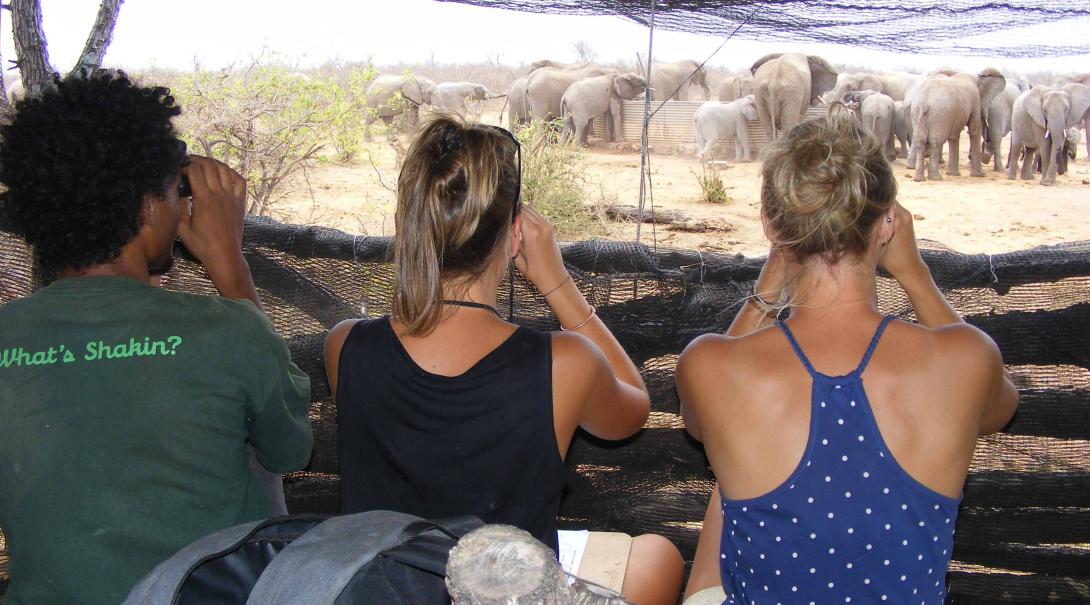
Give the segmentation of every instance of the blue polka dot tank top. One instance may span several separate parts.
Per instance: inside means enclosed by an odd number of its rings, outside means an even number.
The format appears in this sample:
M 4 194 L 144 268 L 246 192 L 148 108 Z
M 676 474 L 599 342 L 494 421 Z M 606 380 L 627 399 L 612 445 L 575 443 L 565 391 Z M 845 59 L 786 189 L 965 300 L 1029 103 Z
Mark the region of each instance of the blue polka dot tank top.
M 721 499 L 724 522 L 721 544 L 720 571 L 728 603 L 741 605 L 901 604 L 922 605 L 943 604 L 946 593 L 945 577 L 950 558 L 959 501 L 937 493 L 914 480 L 898 465 L 883 441 L 868 402 L 861 376 L 891 316 L 883 318 L 859 366 L 848 375 L 832 377 L 816 372 L 786 325 L 777 323 L 813 380 L 809 440 L 799 465 L 785 482 L 762 497 L 744 500 Z

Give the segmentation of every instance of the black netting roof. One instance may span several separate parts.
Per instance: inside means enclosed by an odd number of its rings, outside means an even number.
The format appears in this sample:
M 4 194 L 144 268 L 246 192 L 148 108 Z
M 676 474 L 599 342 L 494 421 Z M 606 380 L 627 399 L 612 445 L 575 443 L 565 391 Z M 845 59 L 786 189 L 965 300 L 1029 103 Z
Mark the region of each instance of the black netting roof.
M 1027 0 L 996 2 L 974 0 L 925 1 L 917 0 L 726 0 L 658 0 L 655 11 L 655 28 L 716 36 L 768 42 L 799 42 L 845 44 L 906 53 L 996 56 L 1022 58 L 1090 53 L 1090 39 L 1085 34 L 1090 25 L 1090 3 L 1086 0 Z M 439 0 L 510 10 L 558 14 L 619 16 L 647 26 L 650 21 L 652 0 Z M 1062 21 L 1046 29 L 1022 29 Z M 985 36 L 1010 30 L 1009 36 Z

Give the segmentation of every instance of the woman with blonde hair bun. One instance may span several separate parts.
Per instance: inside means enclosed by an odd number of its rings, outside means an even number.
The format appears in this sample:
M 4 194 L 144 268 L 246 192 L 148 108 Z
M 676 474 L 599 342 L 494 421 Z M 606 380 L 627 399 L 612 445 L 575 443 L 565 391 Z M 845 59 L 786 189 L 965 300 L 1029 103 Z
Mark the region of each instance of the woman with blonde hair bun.
M 567 474 L 563 461 L 577 427 L 603 439 L 622 439 L 640 430 L 649 412 L 649 396 L 638 370 L 567 274 L 551 225 L 532 208 L 520 205 L 521 150 L 514 136 L 499 127 L 467 123 L 454 115 L 440 114 L 424 123 L 408 150 L 398 182 L 394 248 L 398 287 L 391 317 L 344 321 L 332 330 L 326 341 L 326 369 L 337 406 L 342 511 L 395 510 L 431 519 L 471 513 L 490 523 L 504 523 L 524 529 L 553 549 L 558 549 L 557 516 Z M 675 546 L 658 535 L 633 537 L 621 592 L 637 603 L 675 603 L 681 589 L 682 560 Z M 511 264 L 539 290 L 561 325 L 561 332 L 543 333 L 507 322 L 497 310 L 497 289 Z
M 767 150 L 762 168 L 761 217 L 772 248 L 754 289 L 725 335 L 703 335 L 688 346 L 677 364 L 677 385 L 687 430 L 704 445 L 718 484 L 709 504 L 686 594 L 688 603 L 943 603 L 958 506 L 977 436 L 1000 430 L 1012 416 L 1019 399 L 993 340 L 964 322 L 941 295 L 917 249 L 910 213 L 896 201 L 897 185 L 880 143 L 847 116 L 835 114 L 799 125 Z M 919 323 L 891 319 L 877 310 L 876 271 L 881 266 L 904 288 Z

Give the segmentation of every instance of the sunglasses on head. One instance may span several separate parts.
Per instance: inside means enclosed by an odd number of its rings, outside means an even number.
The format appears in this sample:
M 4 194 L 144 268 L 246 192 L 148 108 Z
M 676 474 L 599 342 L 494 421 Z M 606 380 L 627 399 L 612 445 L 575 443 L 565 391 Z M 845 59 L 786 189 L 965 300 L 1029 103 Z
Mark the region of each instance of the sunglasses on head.
M 515 198 L 512 205 L 512 223 L 517 216 L 520 208 L 522 163 L 521 158 L 521 144 L 512 132 L 499 126 L 484 124 L 479 125 L 495 131 L 510 139 L 515 144 L 517 160 L 516 187 Z

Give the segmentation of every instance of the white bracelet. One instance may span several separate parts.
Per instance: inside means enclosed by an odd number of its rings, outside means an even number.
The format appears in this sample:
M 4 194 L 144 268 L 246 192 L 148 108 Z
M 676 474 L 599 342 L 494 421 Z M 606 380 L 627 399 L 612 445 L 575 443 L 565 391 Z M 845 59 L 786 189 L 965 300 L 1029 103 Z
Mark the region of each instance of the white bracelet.
M 584 321 L 579 324 L 575 326 L 570 328 L 566 328 L 562 325 L 560 326 L 562 331 L 574 331 L 579 329 L 585 326 L 592 321 L 596 314 L 596 309 L 592 304 L 590 314 Z

